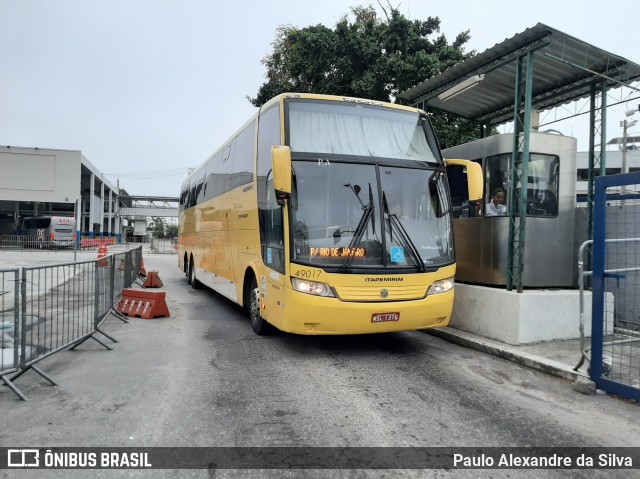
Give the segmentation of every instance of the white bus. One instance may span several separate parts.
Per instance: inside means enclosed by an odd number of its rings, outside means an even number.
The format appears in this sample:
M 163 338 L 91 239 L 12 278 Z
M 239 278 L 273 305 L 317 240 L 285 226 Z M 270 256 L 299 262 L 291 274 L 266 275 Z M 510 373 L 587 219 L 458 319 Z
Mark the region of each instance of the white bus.
M 22 237 L 23 245 L 27 247 L 52 248 L 73 248 L 76 237 L 75 228 L 75 218 L 71 217 L 51 216 L 35 216 L 31 217 L 24 217 L 20 225 L 19 233 Z

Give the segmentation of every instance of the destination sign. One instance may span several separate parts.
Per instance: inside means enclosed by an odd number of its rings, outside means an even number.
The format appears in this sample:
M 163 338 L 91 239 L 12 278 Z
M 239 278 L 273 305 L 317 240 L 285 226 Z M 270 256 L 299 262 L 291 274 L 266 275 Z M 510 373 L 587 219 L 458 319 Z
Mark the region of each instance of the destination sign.
M 309 253 L 310 257 L 342 258 L 352 257 L 357 258 L 362 258 L 366 257 L 366 249 L 360 247 L 356 248 L 342 247 L 309 247 Z

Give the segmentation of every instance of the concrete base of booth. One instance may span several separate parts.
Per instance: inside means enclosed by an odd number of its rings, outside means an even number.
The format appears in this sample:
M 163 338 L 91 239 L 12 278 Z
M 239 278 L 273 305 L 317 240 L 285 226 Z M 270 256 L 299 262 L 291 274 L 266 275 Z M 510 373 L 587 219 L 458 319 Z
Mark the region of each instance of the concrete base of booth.
M 449 326 L 458 329 L 513 345 L 518 345 L 538 342 L 579 338 L 580 308 L 578 290 L 526 290 L 521 293 L 498 288 L 456 283 L 453 313 Z M 591 313 L 592 297 L 591 292 L 584 292 L 584 327 L 586 336 L 591 336 Z M 607 304 L 611 305 L 607 310 L 607 333 L 612 332 L 613 322 L 613 294 L 607 293 Z

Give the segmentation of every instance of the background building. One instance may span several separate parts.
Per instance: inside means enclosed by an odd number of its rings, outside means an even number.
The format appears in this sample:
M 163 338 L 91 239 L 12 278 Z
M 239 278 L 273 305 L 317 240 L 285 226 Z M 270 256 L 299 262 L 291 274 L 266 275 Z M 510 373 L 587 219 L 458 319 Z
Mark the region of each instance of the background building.
M 578 152 L 576 159 L 577 174 L 576 194 L 580 197 L 587 196 L 588 182 L 589 151 Z M 606 175 L 618 174 L 622 173 L 623 159 L 623 153 L 620 149 L 606 150 Z M 630 143 L 627 147 L 625 162 L 625 172 L 635 172 L 640 171 L 640 147 Z M 625 193 L 640 193 L 640 191 L 629 190 Z M 611 144 L 615 144 L 617 139 L 613 139 L 607 143 Z M 640 137 L 632 137 L 637 138 L 640 142 Z
M 84 157 L 80 151 L 0 146 L 0 234 L 14 234 L 21 219 L 27 216 L 48 215 L 76 216 L 78 234 L 90 236 L 115 236 L 119 238 L 126 223 L 119 213 L 120 205 L 120 195 L 118 190 Z

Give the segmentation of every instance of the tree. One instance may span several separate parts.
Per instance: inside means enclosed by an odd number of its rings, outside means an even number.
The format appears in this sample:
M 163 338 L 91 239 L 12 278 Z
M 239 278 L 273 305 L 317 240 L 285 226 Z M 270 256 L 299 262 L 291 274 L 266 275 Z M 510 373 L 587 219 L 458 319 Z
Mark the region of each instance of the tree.
M 171 237 L 173 238 L 178 236 L 178 225 L 176 224 L 167 224 L 166 227 L 166 235 L 167 237 Z
M 262 60 L 267 70 L 266 81 L 259 89 L 255 98 L 249 99 L 254 106 L 260 106 L 274 96 L 284 92 L 308 92 L 358 97 L 392 102 L 397 94 L 423 81 L 472 56 L 475 52 L 465 53 L 464 45 L 470 38 L 468 30 L 457 35 L 453 43 L 449 44 L 444 34 L 439 34 L 440 22 L 439 17 L 428 17 L 426 21 L 408 19 L 395 7 L 388 5 L 388 11 L 380 4 L 385 19 L 379 19 L 376 10 L 371 5 L 352 7 L 353 22 L 346 14 L 332 29 L 320 24 L 299 29 L 290 25 L 280 26 L 277 30 L 272 52 Z M 479 129 L 471 122 L 437 113 L 431 117 L 443 148 L 479 137 Z
M 151 221 L 148 224 L 148 228 L 152 230 L 153 237 L 160 238 L 165 238 L 165 226 L 164 221 L 162 217 L 151 217 Z

